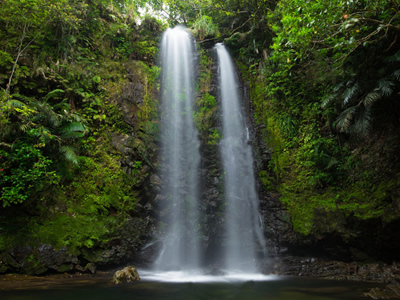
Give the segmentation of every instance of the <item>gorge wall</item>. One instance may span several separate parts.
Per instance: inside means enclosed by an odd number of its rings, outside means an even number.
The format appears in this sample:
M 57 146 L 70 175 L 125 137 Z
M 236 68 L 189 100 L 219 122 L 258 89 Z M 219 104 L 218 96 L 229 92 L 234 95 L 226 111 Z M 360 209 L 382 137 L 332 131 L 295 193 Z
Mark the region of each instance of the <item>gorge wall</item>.
M 297 45 L 300 49 L 304 43 L 275 43 L 275 53 L 270 48 L 277 36 L 286 39 L 297 38 L 292 30 L 280 30 L 279 16 L 302 13 L 287 6 L 277 6 L 277 15 L 267 17 L 270 7 L 257 8 L 247 24 L 244 15 L 222 15 L 221 20 L 232 18 L 232 24 L 244 24 L 242 32 L 231 33 L 233 28 L 221 22 L 225 36 L 198 31 L 198 40 L 203 41 L 210 35 L 213 40 L 198 44 L 198 97 L 194 116 L 201 140 L 202 209 L 205 233 L 201 241 L 210 263 L 219 258 L 216 250 L 223 239 L 222 168 L 218 144 L 221 138 L 221 130 L 215 58 L 209 49 L 215 41 L 224 39 L 235 59 L 242 78 L 241 87 L 246 104 L 254 153 L 260 203 L 270 259 L 264 267 L 264 271 L 284 274 L 385 281 L 398 277 L 400 211 L 398 141 L 398 52 L 397 33 L 392 33 L 373 43 L 351 51 L 342 65 L 336 65 L 332 56 L 316 53 L 302 60 L 292 59 L 293 49 L 284 45 Z M 10 86 L 10 93 L 5 92 L 23 25 L 14 20 L 17 27 L 1 31 L 2 41 L 9 41 L 11 46 L 1 44 L 0 68 L 1 106 L 0 184 L 2 189 L 0 215 L 0 273 L 48 274 L 54 272 L 95 272 L 95 267 L 105 269 L 132 262 L 146 267 L 151 265 L 159 249 L 158 236 L 159 204 L 163 201 L 158 173 L 159 129 L 159 68 L 156 63 L 159 40 L 167 25 L 149 17 L 138 24 L 131 15 L 94 1 L 93 5 L 75 10 L 81 24 L 79 33 L 68 18 L 54 20 L 35 27 L 41 34 L 21 57 Z M 389 78 L 392 91 L 380 104 L 373 107 L 376 114 L 370 134 L 362 138 L 336 126 L 337 118 L 342 112 L 343 102 L 321 107 L 330 92 L 340 101 L 342 94 L 332 92 L 335 87 L 346 86 L 359 79 L 382 92 L 382 78 Z M 347 22 L 340 9 L 332 15 L 338 23 Z M 310 13 L 320 19 L 319 11 L 309 4 Z M 8 15 L 2 15 L 1 24 L 4 29 Z

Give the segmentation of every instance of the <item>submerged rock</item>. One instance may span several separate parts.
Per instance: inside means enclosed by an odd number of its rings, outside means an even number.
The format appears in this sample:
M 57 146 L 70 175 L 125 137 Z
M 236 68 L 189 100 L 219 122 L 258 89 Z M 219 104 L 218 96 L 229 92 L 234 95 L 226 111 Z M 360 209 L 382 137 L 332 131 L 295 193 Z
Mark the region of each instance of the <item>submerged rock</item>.
M 126 283 L 128 282 L 140 280 L 139 274 L 134 266 L 128 266 L 121 270 L 115 272 L 115 273 L 113 277 L 113 282 L 116 284 Z

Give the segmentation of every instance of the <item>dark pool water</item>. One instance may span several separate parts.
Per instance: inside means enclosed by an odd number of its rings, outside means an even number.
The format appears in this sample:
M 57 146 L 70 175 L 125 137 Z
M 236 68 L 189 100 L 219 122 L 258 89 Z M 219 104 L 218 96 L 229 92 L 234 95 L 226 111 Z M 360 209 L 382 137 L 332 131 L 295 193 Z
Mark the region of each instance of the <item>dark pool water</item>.
M 84 299 L 131 300 L 189 300 L 194 299 L 215 300 L 267 300 L 332 300 L 337 299 L 346 300 L 367 299 L 361 295 L 375 285 L 342 281 L 317 280 L 301 278 L 276 277 L 268 280 L 248 281 L 241 281 L 187 282 L 162 282 L 145 279 L 131 284 L 115 285 L 111 284 L 109 279 L 87 279 L 83 280 L 73 279 L 59 279 L 51 282 L 41 281 L 25 281 L 9 283 L 0 282 L 0 300 L 79 300 Z

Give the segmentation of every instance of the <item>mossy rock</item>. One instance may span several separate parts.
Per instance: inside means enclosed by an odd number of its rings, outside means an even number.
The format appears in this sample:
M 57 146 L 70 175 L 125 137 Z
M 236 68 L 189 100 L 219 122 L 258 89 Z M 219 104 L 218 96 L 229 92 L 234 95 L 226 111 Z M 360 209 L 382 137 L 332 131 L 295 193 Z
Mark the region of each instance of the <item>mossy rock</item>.
M 39 258 L 32 254 L 31 254 L 24 260 L 21 266 L 22 269 L 25 274 L 32 275 L 40 275 L 48 271 L 48 268 L 41 262 Z
M 133 266 L 129 266 L 119 271 L 116 271 L 113 277 L 113 282 L 116 284 L 118 284 L 130 282 L 140 280 L 140 278 L 136 268 Z

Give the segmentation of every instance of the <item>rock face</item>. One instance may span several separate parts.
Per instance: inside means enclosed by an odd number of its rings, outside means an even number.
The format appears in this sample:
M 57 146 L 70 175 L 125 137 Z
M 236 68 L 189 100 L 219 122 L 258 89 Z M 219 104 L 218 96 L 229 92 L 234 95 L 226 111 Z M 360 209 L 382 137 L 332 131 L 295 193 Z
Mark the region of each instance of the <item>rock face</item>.
M 56 250 L 50 245 L 46 244 L 42 244 L 35 248 L 27 247 L 17 247 L 8 252 L 3 252 L 0 256 L 0 273 L 5 273 L 9 271 L 15 272 L 19 272 L 31 275 L 39 275 L 48 272 L 67 272 L 75 269 L 79 264 L 79 260 L 77 256 L 69 253 L 65 247 L 58 250 Z M 82 271 L 84 271 L 83 267 Z
M 367 263 L 349 262 L 325 260 L 318 258 L 306 257 L 286 256 L 284 257 L 276 257 L 270 260 L 268 264 L 265 267 L 267 272 L 272 272 L 273 274 L 291 276 L 302 276 L 322 279 L 337 280 L 344 280 L 370 282 L 385 283 L 390 283 L 394 280 L 400 280 L 400 264 L 394 263 L 390 265 L 374 263 Z
M 128 266 L 121 270 L 115 272 L 114 276 L 113 277 L 113 282 L 116 284 L 126 283 L 134 281 L 140 280 L 139 274 L 134 266 Z

